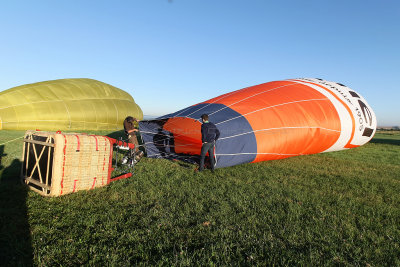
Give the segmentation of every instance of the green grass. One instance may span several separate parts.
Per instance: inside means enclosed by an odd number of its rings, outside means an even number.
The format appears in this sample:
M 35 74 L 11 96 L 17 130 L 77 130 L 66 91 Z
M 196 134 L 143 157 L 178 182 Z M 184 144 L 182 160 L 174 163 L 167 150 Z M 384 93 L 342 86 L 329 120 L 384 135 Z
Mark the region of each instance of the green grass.
M 134 177 L 114 182 L 106 187 L 56 198 L 45 198 L 27 189 L 17 181 L 22 147 L 22 140 L 7 143 L 0 148 L 1 157 L 0 210 L 1 229 L 0 248 L 0 262 L 7 265 L 29 265 L 52 266 L 92 265 L 96 266 L 157 265 L 314 265 L 400 266 L 400 133 L 378 133 L 371 142 L 361 147 L 344 151 L 296 157 L 282 160 L 242 165 L 220 169 L 215 172 L 194 173 L 194 166 L 184 163 L 155 159 L 144 159 L 137 165 Z M 0 131 L 0 143 L 22 136 L 24 132 L 10 131 Z

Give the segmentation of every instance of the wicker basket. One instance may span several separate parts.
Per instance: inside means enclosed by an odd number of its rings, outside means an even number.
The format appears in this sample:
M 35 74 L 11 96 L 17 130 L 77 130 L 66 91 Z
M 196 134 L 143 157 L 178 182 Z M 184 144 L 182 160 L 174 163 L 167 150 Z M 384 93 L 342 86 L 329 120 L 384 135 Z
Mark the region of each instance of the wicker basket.
M 82 190 L 87 190 L 106 185 L 111 182 L 112 162 L 112 152 L 113 150 L 112 139 L 102 136 L 70 133 L 31 131 L 27 131 L 24 140 L 21 175 L 26 184 L 39 193 L 46 196 L 58 196 L 67 194 Z

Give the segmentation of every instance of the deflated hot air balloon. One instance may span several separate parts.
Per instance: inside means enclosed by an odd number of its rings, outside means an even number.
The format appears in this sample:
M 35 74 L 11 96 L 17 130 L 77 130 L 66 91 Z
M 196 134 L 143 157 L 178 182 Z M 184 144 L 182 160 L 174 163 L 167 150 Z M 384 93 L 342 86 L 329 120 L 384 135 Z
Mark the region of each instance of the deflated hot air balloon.
M 114 130 L 121 129 L 123 120 L 129 115 L 142 120 L 143 115 L 142 111 L 129 93 L 108 84 L 95 80 L 81 78 L 83 79 L 64 79 L 35 83 L 16 87 L 0 92 L 0 129 L 24 130 L 29 129 L 52 130 Z
M 142 135 L 149 157 L 179 157 L 183 159 L 195 159 L 199 157 L 201 148 L 200 116 L 205 113 L 209 115 L 209 120 L 219 128 L 221 135 L 216 144 L 216 150 L 217 168 L 231 166 L 243 163 L 256 162 L 286 158 L 293 156 L 340 150 L 356 147 L 367 143 L 374 135 L 377 123 L 375 115 L 370 107 L 362 96 L 344 85 L 319 79 L 307 79 L 276 81 L 246 88 L 228 93 L 168 115 L 163 116 L 155 120 L 143 121 L 139 123 Z

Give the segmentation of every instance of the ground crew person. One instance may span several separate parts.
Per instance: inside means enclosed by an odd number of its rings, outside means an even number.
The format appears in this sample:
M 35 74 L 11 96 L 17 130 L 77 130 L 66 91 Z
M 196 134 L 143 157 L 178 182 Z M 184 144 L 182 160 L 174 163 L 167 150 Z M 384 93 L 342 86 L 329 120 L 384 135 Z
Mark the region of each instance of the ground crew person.
M 144 154 L 143 152 L 139 150 L 139 144 L 136 132 L 138 132 L 138 121 L 137 119 L 130 116 L 129 116 L 127 117 L 126 117 L 123 123 L 124 128 L 125 132 L 128 136 L 129 143 L 131 143 L 135 145 L 134 151 L 136 155 L 134 160 L 139 161 L 140 159 Z
M 201 153 L 200 158 L 200 164 L 199 171 L 203 171 L 204 169 L 204 161 L 207 153 L 208 151 L 209 155 L 211 167 L 212 172 L 214 172 L 215 164 L 215 160 L 214 149 L 216 140 L 220 137 L 220 132 L 216 126 L 211 122 L 209 122 L 209 118 L 208 114 L 203 114 L 202 116 L 201 114 L 202 123 L 203 123 L 201 127 L 202 143 Z

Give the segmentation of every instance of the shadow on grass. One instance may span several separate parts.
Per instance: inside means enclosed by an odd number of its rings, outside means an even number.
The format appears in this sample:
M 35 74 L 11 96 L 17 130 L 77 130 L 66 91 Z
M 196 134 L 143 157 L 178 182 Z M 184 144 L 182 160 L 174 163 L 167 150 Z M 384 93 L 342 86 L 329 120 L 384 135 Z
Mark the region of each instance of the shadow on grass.
M 5 154 L 4 151 L 4 145 L 0 145 L 0 170 L 2 170 L 4 168 L 2 164 L 2 158 L 8 154 Z
M 0 175 L 0 255 L 0 264 L 3 266 L 33 266 L 33 250 L 32 248 L 26 201 L 28 190 L 20 181 L 19 174 L 21 166 L 21 161 L 17 159 L 14 159 L 9 167 L 1 166 L 2 172 Z M 4 156 L 4 146 L 0 146 L 0 157 Z
M 392 139 L 375 138 L 374 138 L 369 142 L 373 143 L 382 144 L 397 145 L 400 146 L 400 140 Z

